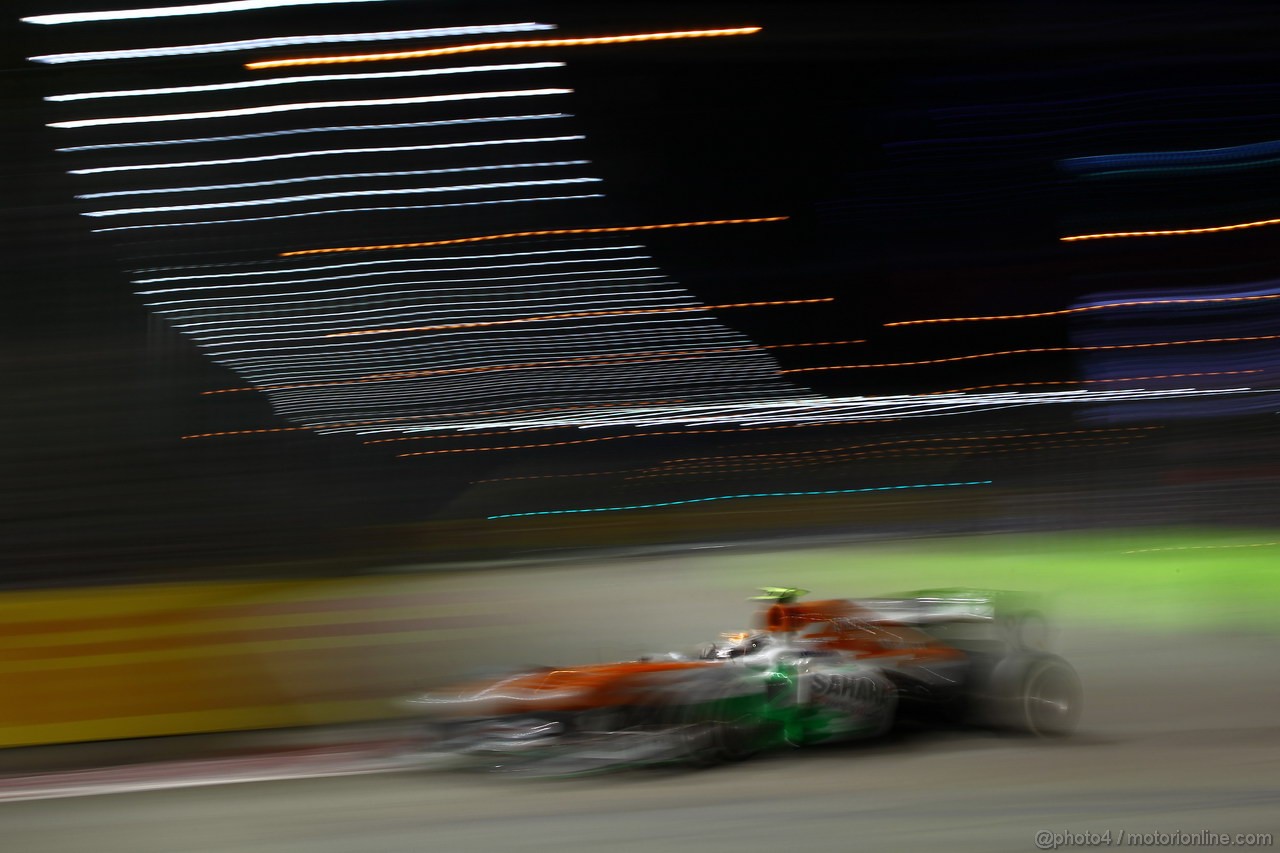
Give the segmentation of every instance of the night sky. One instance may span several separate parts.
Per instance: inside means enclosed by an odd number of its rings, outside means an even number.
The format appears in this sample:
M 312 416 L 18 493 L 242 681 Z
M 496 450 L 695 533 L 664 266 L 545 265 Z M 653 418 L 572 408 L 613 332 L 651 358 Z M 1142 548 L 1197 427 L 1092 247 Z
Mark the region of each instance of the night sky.
M 552 207 L 531 227 L 528 214 L 465 212 L 426 235 L 408 214 L 388 221 L 387 242 L 528 229 L 786 216 L 787 222 L 647 233 L 642 240 L 663 272 L 707 304 L 834 297 L 835 303 L 727 310 L 717 320 L 761 345 L 858 340 L 866 343 L 770 350 L 782 369 L 930 360 L 999 351 L 1280 333 L 1277 310 L 1264 300 L 1227 311 L 1137 312 L 886 328 L 885 323 L 915 319 L 1052 312 L 1100 301 L 1257 295 L 1276 292 L 1275 226 L 1184 236 L 1063 242 L 1060 237 L 1105 232 L 1197 228 L 1275 219 L 1280 152 L 1244 151 L 1192 168 L 1170 156 L 1128 171 L 1073 169 L 1067 161 L 1118 154 L 1240 148 L 1280 140 L 1280 79 L 1274 75 L 1280 12 L 1257 3 L 476 3 L 398 1 L 132 24 L 126 44 L 183 44 L 293 32 L 349 32 L 514 21 L 553 22 L 555 38 L 760 25 L 753 36 L 539 51 L 539 57 L 568 63 L 556 76 L 575 93 L 565 105 L 607 198 L 585 213 Z M 199 442 L 182 435 L 289 426 L 260 395 L 201 396 L 200 392 L 244 383 L 144 307 L 127 270 L 197 258 L 236 262 L 304 246 L 341 245 L 363 225 L 343 218 L 191 237 L 96 235 L 75 196 L 89 184 L 68 173 L 67 132 L 44 125 L 82 112 L 40 100 L 52 93 L 172 85 L 146 60 L 49 66 L 24 61 L 27 55 L 101 48 L 102 26 L 43 27 L 16 23 L 22 15 L 68 11 L 57 3 L 9 5 L 5 90 L 4 485 L 7 558 L 16 581 L 157 563 L 184 567 L 280 559 L 333 544 L 332 532 L 590 500 L 566 486 L 545 496 L 487 492 L 474 481 L 522 472 L 575 471 L 710 449 L 674 439 L 640 453 L 615 447 L 405 460 L 347 437 L 298 432 Z M 787 381 L 827 396 L 913 394 L 980 388 L 1055 390 L 1102 378 L 1198 373 L 1195 388 L 1237 387 L 1246 369 L 1250 388 L 1273 387 L 1280 362 L 1265 343 L 1112 360 L 1078 353 L 1031 353 L 907 367 L 786 373 Z M 185 83 L 232 79 L 243 55 L 174 59 Z M 679 497 L 731 487 L 683 480 L 651 492 Z M 813 448 L 834 438 L 797 434 L 786 447 Z M 875 439 L 920 434 L 914 426 L 876 431 Z M 1205 406 L 1174 414 L 1213 417 Z M 1189 387 L 1155 379 L 1140 387 Z

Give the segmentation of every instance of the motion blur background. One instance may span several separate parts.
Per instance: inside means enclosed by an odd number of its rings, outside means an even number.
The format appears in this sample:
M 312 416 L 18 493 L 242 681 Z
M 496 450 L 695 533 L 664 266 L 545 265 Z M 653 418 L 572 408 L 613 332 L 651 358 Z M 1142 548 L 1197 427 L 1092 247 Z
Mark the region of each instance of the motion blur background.
M 383 719 L 393 696 L 481 664 L 615 657 L 695 643 L 750 618 L 741 598 L 758 583 L 796 583 L 836 597 L 940 585 L 989 585 L 1051 593 L 1098 707 L 1094 735 L 1247 729 L 1276 757 L 1275 724 L 1197 704 L 1162 727 L 1144 707 L 1186 668 L 1169 646 L 1194 633 L 1200 672 L 1234 661 L 1221 683 L 1247 715 L 1274 702 L 1280 452 L 1274 437 L 1280 375 L 1280 224 L 1279 11 L 1259 3 L 531 3 L 365 0 L 174 16 L 68 21 L 58 13 L 120 10 L 121 3 L 10 3 L 4 108 L 3 512 L 0 745 L 8 747 Z M 681 38 L 499 49 L 263 70 L 245 62 L 507 42 L 676 32 Z M 1133 647 L 1144 682 L 1106 650 Z M 1183 790 L 1142 813 L 1160 816 L 1192 796 Z M 477 243 L 385 248 L 513 233 Z M 1226 778 L 1240 769 L 1211 739 Z M 339 42 L 287 37 L 380 33 Z
M 309 47 L 50 64 L 12 55 L 6 70 L 7 286 L 6 577 L 22 583 L 215 575 L 259 563 L 358 566 L 584 544 L 576 523 L 539 542 L 511 539 L 509 526 L 466 523 L 493 514 L 679 500 L 710 495 L 991 479 L 988 510 L 956 522 L 931 510 L 908 514 L 907 524 L 951 528 L 1269 521 L 1275 486 L 1274 394 L 1233 394 L 1159 403 L 992 405 L 983 413 L 941 404 L 910 419 L 758 432 L 703 432 L 529 449 L 397 458 L 405 444 L 366 445 L 359 434 L 320 435 L 281 414 L 281 402 L 261 393 L 201 394 L 249 384 L 146 304 L 141 268 L 263 262 L 288 249 L 454 238 L 511 231 L 786 216 L 786 222 L 618 235 L 645 247 L 656 271 L 706 305 L 833 297 L 834 302 L 720 311 L 713 320 L 761 346 L 862 341 L 866 343 L 767 349 L 781 370 L 941 360 L 917 366 L 815 370 L 780 375 L 797 397 L 1002 392 L 1271 388 L 1275 381 L 1276 299 L 1272 226 L 1201 235 L 1061 242 L 1076 234 L 1220 226 L 1271 218 L 1276 84 L 1269 77 L 1274 16 L 1254 4 L 1222 5 L 1208 22 L 1196 4 L 814 4 L 618 4 L 484 4 L 382 2 L 132 21 L 14 27 L 23 56 L 312 34 L 543 21 L 559 28 L 515 36 L 546 38 L 761 26 L 754 35 L 480 54 L 492 62 L 565 62 L 564 68 L 495 74 L 513 88 L 560 86 L 573 94 L 474 107 L 469 114 L 566 113 L 559 121 L 480 129 L 485 138 L 582 135 L 582 141 L 515 155 L 470 154 L 465 164 L 582 159 L 600 200 L 417 211 L 344 213 L 268 222 L 93 232 L 105 226 L 229 218 L 225 212 L 88 219 L 93 210 L 210 200 L 187 193 L 86 201 L 77 194 L 462 165 L 446 152 L 387 153 L 108 175 L 67 173 L 111 164 L 209 159 L 354 146 L 387 146 L 389 131 L 87 151 L 54 149 L 164 139 L 456 117 L 448 106 L 390 106 L 106 128 L 45 127 L 66 119 L 351 96 L 339 83 L 314 84 L 302 95 L 219 93 L 59 103 L 40 99 L 60 94 L 249 79 L 245 60 L 324 53 Z M 503 440 L 439 438 L 432 449 L 545 444 L 577 438 L 571 426 Z M 477 64 L 469 56 L 299 69 L 329 74 Z M 808 508 L 715 532 L 809 528 Z M 542 398 L 493 390 L 473 400 L 474 411 L 535 406 Z M 910 319 L 1039 314 L 1025 319 L 886 327 Z M 370 81 L 357 95 L 405 96 L 417 81 Z M 836 529 L 884 530 L 883 519 L 840 511 Z M 247 210 L 242 217 L 353 206 L 314 202 Z M 646 539 L 701 538 L 664 515 Z M 1123 345 L 1245 336 L 1255 340 L 1130 349 Z M 424 129 L 391 141 L 429 144 L 457 138 Z M 500 36 L 409 41 L 408 47 L 502 40 Z M 1056 314 L 1092 304 L 1202 299 Z M 568 240 L 520 240 L 516 249 L 556 249 Z M 699 367 L 719 382 L 725 365 L 709 356 Z M 682 376 L 652 398 L 686 394 Z M 315 191 L 305 182 L 255 196 Z M 1014 349 L 1051 351 L 941 361 Z M 417 365 L 462 364 L 424 352 Z M 264 432 L 184 440 L 184 436 L 242 430 Z M 807 502 L 823 529 L 825 500 Z M 548 383 L 590 380 L 590 369 Z

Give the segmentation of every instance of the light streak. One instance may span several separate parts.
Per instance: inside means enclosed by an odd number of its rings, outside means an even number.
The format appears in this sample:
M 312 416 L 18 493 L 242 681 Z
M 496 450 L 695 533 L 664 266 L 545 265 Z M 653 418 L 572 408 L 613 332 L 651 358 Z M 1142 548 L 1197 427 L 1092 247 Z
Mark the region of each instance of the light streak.
M 293 386 L 267 386 L 244 388 L 229 388 L 218 391 L 205 391 L 201 394 L 222 394 L 243 391 L 294 391 L 301 388 L 324 388 L 381 382 L 402 382 L 407 379 L 418 379 L 426 377 L 451 377 L 481 373 L 507 373 L 519 370 L 543 370 L 597 368 L 642 364 L 665 364 L 672 361 L 703 360 L 706 355 L 724 355 L 735 352 L 760 352 L 758 347 L 743 346 L 683 353 L 674 352 L 668 357 L 588 356 L 568 356 L 548 361 L 531 361 L 526 364 L 503 364 L 479 366 L 475 368 L 447 368 L 440 370 L 412 370 L 405 373 L 358 379 L 345 379 L 332 382 L 304 383 Z M 423 438 L 445 438 L 444 435 L 431 435 Z M 565 429 L 562 427 L 541 427 L 537 429 Z M 499 433 L 474 433 L 478 435 L 496 435 Z M 405 441 L 392 438 L 383 441 Z M 365 442 L 373 445 L 381 442 Z
M 125 171 L 231 165 L 338 155 L 396 153 L 523 144 L 548 143 L 583 140 L 582 134 L 561 136 L 516 138 L 445 143 L 411 146 L 395 146 L 337 149 L 319 149 L 249 157 L 186 161 L 168 163 L 89 168 L 70 170 L 69 174 L 81 175 Z
M 899 321 L 884 324 L 885 327 L 894 327 L 929 324 L 1026 319 L 1062 316 L 1108 309 L 1134 307 L 1212 303 L 1244 302 L 1280 299 L 1280 294 L 1225 297 L 1201 297 L 1120 301 L 1041 312 L 1016 314 L 957 317 Z
M 250 277 L 318 272 L 368 266 L 382 266 L 390 264 L 430 263 L 537 256 L 591 252 L 626 251 L 642 250 L 644 246 L 636 245 L 585 247 L 475 255 L 463 255 L 390 259 L 355 262 L 296 268 L 289 267 L 277 269 L 149 278 L 134 280 L 133 284 L 148 284 L 181 281 Z M 593 259 L 581 259 L 572 258 L 560 261 L 530 262 L 506 266 L 529 266 L 563 264 L 586 262 Z M 629 260 L 649 257 L 645 255 L 607 258 L 603 260 Z M 489 268 L 480 267 L 441 268 L 450 271 Z M 215 268 L 221 265 L 201 265 L 194 268 Z M 174 288 L 171 290 L 185 290 L 193 288 Z M 146 291 L 142 293 L 166 292 L 162 291 Z M 164 271 L 170 268 L 163 268 L 155 271 Z
M 552 261 L 528 262 L 509 264 L 480 265 L 467 267 L 438 267 L 377 270 L 322 277 L 193 286 L 137 291 L 137 295 L 154 295 L 177 292 L 221 290 L 283 286 L 407 274 L 421 274 L 439 272 L 453 273 L 548 266 L 558 266 L 615 261 L 651 261 L 648 255 L 629 256 L 571 258 Z M 573 274 L 587 273 L 596 274 L 626 271 L 657 270 L 657 267 L 619 268 L 608 267 L 598 270 L 572 269 Z M 397 286 L 415 283 L 395 281 L 359 286 L 349 289 L 364 289 Z M 496 278 L 432 280 L 430 284 L 501 280 Z M 340 292 L 349 288 L 337 288 L 289 294 L 291 296 Z M 565 271 L 516 276 L 522 278 L 563 275 Z M 275 270 L 270 273 L 277 275 L 290 272 L 306 272 L 302 270 Z M 399 292 L 421 295 L 421 290 Z M 190 300 L 195 301 L 220 301 L 221 297 L 208 300 Z M 303 300 L 307 303 L 328 300 Z M 183 277 L 162 280 L 184 280 Z M 207 278 L 202 275 L 188 278 Z M 176 304 L 171 302 L 150 304 Z M 429 261 L 432 259 L 416 259 L 420 261 Z M 254 298 L 257 294 L 246 298 Z
M 248 63 L 244 67 L 253 70 L 311 65 L 413 59 L 495 50 L 602 45 L 698 38 L 750 35 L 760 32 L 761 27 L 742 27 L 597 37 L 525 40 L 494 42 L 420 50 L 344 56 L 327 56 L 271 60 Z
M 83 212 L 86 217 L 105 217 L 151 213 L 164 213 L 251 207 L 318 201 L 341 198 L 461 192 L 541 186 L 594 183 L 603 180 L 595 177 L 568 178 L 497 182 L 445 186 L 396 188 L 373 190 L 357 190 L 278 197 L 195 204 L 113 209 Z
M 1223 545 L 1177 546 L 1160 547 L 1128 550 L 1121 552 L 1127 554 L 1178 551 L 1207 550 L 1271 547 L 1280 546 L 1280 542 L 1263 542 L 1261 543 L 1250 543 Z
M 189 314 L 203 318 L 196 325 L 258 323 L 257 319 L 243 319 L 244 314 L 279 314 L 285 306 L 309 306 L 297 317 L 351 316 L 376 312 L 400 314 L 402 310 L 389 308 L 394 303 L 418 302 L 412 308 L 432 307 L 441 312 L 471 314 L 481 307 L 512 311 L 523 310 L 518 303 L 571 302 L 586 299 L 610 299 L 629 302 L 642 301 L 648 297 L 680 295 L 683 300 L 694 298 L 683 290 L 663 286 L 672 284 L 661 273 L 647 272 L 655 266 L 632 268 L 575 269 L 567 271 L 414 281 L 381 282 L 282 294 L 252 294 L 152 302 L 148 306 L 185 305 L 159 312 L 174 315 Z M 210 308 L 234 309 L 230 319 L 206 320 Z M 371 308 L 348 308 L 354 298 L 370 298 Z M 345 303 L 340 311 L 320 313 L 327 303 Z M 339 293 L 335 296 L 295 299 L 290 297 Z M 610 275 L 632 271 L 642 273 L 631 275 Z M 388 292 L 387 287 L 408 288 Z M 556 278 L 566 275 L 591 277 Z M 441 287 L 446 284 L 464 285 L 459 287 Z M 264 300 L 247 304 L 243 300 Z
M 602 194 L 587 194 L 544 197 L 529 197 L 424 205 L 394 206 L 330 209 L 323 210 L 261 217 L 251 217 L 235 219 L 193 221 L 173 223 L 156 223 L 121 226 L 93 229 L 93 233 L 102 233 L 116 231 L 247 223 L 361 212 L 382 212 L 414 210 L 439 209 L 533 202 L 577 200 L 603 198 Z
M 535 70 L 564 67 L 563 62 L 539 62 L 476 66 L 467 66 L 438 69 L 423 69 L 395 72 L 315 75 L 187 86 L 87 92 L 47 96 L 44 100 L 52 102 L 62 102 L 162 95 L 188 94 L 240 90 L 323 82 L 339 82 L 384 79 L 391 79 L 522 70 Z
M 181 440 L 206 438 L 280 433 L 285 432 L 302 432 L 321 431 L 354 427 L 360 427 L 461 416 L 467 414 L 493 415 L 532 414 L 599 408 L 621 408 L 620 404 L 612 403 L 594 404 L 541 408 L 533 408 L 484 411 L 475 413 L 457 412 L 374 419 L 350 422 L 324 423 L 290 427 L 246 429 L 182 435 Z M 678 399 L 674 400 L 642 401 L 631 405 L 671 405 L 686 402 Z
M 704 497 L 654 503 L 604 507 L 511 513 L 487 516 L 488 520 L 537 516 L 623 511 L 666 507 L 718 501 L 758 498 L 838 495 L 925 489 L 986 485 L 993 484 L 992 480 L 916 484 L 848 489 L 735 494 Z
M 1223 161 L 1240 160 L 1263 155 L 1280 153 L 1280 141 L 1272 141 L 1209 149 L 1134 153 L 1090 156 L 1070 158 L 1059 161 L 1059 165 L 1066 170 L 1075 172 L 1156 170 L 1163 167 L 1199 164 L 1215 164 Z
M 432 376 L 568 367 L 653 363 L 671 359 L 644 359 L 649 353 L 638 353 L 633 355 L 620 354 L 610 355 L 572 356 L 537 362 L 426 370 L 405 371 L 333 381 L 284 385 L 265 385 L 203 391 L 201 395 L 216 395 L 232 393 L 257 391 L 264 392 L 406 380 Z M 752 345 L 736 347 L 710 348 L 704 350 L 674 351 L 665 354 L 672 358 L 695 357 L 705 354 L 740 352 L 756 350 Z
M 990 352 L 943 358 L 903 362 L 828 366 L 796 368 L 779 371 L 783 373 L 794 373 L 838 370 L 914 366 L 948 363 L 1016 354 L 1054 353 L 1121 350 L 1203 344 L 1248 342 L 1280 339 L 1280 335 L 1247 336 L 1197 339 L 1128 344 L 1031 348 Z
M 745 472 L 784 467 L 794 469 L 860 460 L 883 459 L 912 459 L 962 456 L 970 459 L 979 454 L 987 456 L 1015 453 L 1042 452 L 1067 448 L 1092 450 L 1102 447 L 1129 446 L 1134 439 L 1110 439 L 1100 437 L 1061 441 L 1026 442 L 1013 444 L 999 443 L 904 449 L 874 450 L 856 453 L 828 455 L 821 459 L 801 458 L 784 462 L 764 461 L 717 464 L 711 463 L 694 466 L 658 466 L 645 473 L 625 474 L 623 480 L 646 480 L 693 476 L 699 478 L 726 477 Z
M 510 32 L 542 31 L 555 29 L 555 25 L 536 23 L 517 23 L 517 24 L 483 25 L 359 33 L 288 36 L 164 47 L 93 51 L 44 55 L 28 57 L 32 61 L 48 64 L 59 64 L 92 61 L 150 58 L 226 52 L 310 44 L 343 43 L 442 37 Z
M 332 357 L 335 348 L 342 345 L 332 342 L 268 347 L 219 353 L 219 358 L 225 363 L 252 361 L 273 361 L 282 358 Z M 343 354 L 362 353 L 367 357 L 371 354 L 385 352 L 390 344 L 392 349 L 411 349 L 420 350 L 434 338 L 449 338 L 456 341 L 470 337 L 453 331 L 380 341 L 376 339 L 353 339 L 348 344 L 361 349 L 342 349 Z M 682 323 L 681 330 L 692 328 L 707 332 L 707 318 L 694 316 L 676 318 L 668 323 L 658 323 L 651 319 L 643 319 L 626 322 L 598 322 L 551 329 L 551 335 L 581 334 L 586 330 L 625 326 L 645 327 L 660 326 L 665 333 L 673 329 L 671 323 Z M 233 357 L 252 353 L 270 353 L 270 356 L 259 356 L 247 359 Z
M 529 303 L 549 303 L 565 306 L 581 303 L 591 304 L 605 298 L 615 303 L 652 302 L 655 296 L 660 298 L 683 292 L 669 288 L 643 291 L 625 290 L 626 297 L 587 292 L 573 295 L 552 291 L 549 286 L 541 292 L 531 290 L 535 295 L 518 298 L 502 297 L 501 293 L 480 295 L 500 297 L 496 298 L 463 301 L 454 299 L 445 300 L 433 299 L 433 294 L 417 294 L 396 302 L 406 302 L 415 298 L 429 301 L 392 308 L 386 304 L 364 309 L 350 309 L 322 314 L 310 313 L 309 318 L 290 323 L 267 322 L 251 319 L 206 321 L 192 324 L 177 323 L 179 327 L 220 323 L 233 329 L 248 324 L 257 328 L 247 333 L 228 335 L 204 335 L 205 342 L 224 337 L 247 337 L 272 328 L 345 324 L 356 322 L 385 322 L 384 317 L 405 316 L 420 316 L 425 312 L 440 317 L 449 315 L 474 316 L 477 311 L 504 312 L 526 312 L 536 307 Z M 660 275 L 622 277 L 626 279 L 662 279 Z M 491 279 L 504 281 L 526 278 L 530 276 L 516 276 Z M 638 281 L 643 285 L 667 283 L 660 281 Z M 559 282 L 532 282 L 536 285 L 555 285 Z M 502 285 L 498 290 L 509 291 L 516 288 Z M 590 287 L 566 289 L 588 291 Z M 618 279 L 611 278 L 599 280 L 607 283 Z M 473 290 L 489 290 L 493 288 L 484 287 Z M 377 317 L 360 316 L 377 313 Z M 322 331 L 317 328 L 303 331 Z M 589 285 L 599 282 L 588 280 Z
M 220 363 L 237 369 L 255 384 L 313 381 L 318 378 L 349 378 L 354 370 L 357 375 L 395 370 L 418 370 L 424 368 L 423 357 L 434 357 L 440 364 L 495 363 L 483 359 L 496 358 L 498 363 L 510 362 L 513 353 L 521 353 L 525 359 L 563 353 L 558 347 L 573 346 L 572 352 L 612 351 L 622 344 L 639 348 L 715 346 L 751 343 L 743 336 L 692 318 L 682 318 L 678 327 L 672 322 L 659 323 L 652 320 L 595 323 L 586 327 L 545 335 L 491 334 L 480 340 L 472 333 L 447 332 L 406 341 L 397 346 L 379 346 L 375 349 L 343 349 L 341 362 L 335 362 L 333 345 L 288 347 L 292 352 L 269 351 L 271 356 L 215 359 Z
M 397 458 L 406 458 L 419 456 L 528 449 L 540 449 L 550 447 L 574 446 L 635 438 L 735 433 L 784 430 L 789 429 L 811 428 L 820 424 L 778 424 L 762 426 L 727 428 L 670 430 L 597 437 L 544 443 L 419 451 L 397 454 Z M 874 422 L 863 420 L 846 420 L 826 423 L 820 425 L 848 425 Z M 425 436 L 410 436 L 398 440 L 421 440 Z M 896 419 L 874 420 L 877 423 L 890 422 Z M 450 437 L 468 437 L 464 434 Z
M 587 428 L 639 428 L 651 431 L 599 436 L 558 442 L 431 450 L 398 455 L 409 456 L 519 450 L 581 445 L 658 436 L 682 436 L 739 433 L 900 422 L 904 420 L 988 412 L 1042 405 L 1091 405 L 1245 395 L 1280 394 L 1276 389 L 1231 388 L 1206 390 L 1176 389 L 1153 391 L 1086 391 L 968 395 L 908 395 L 874 398 L 857 397 L 831 398 L 813 396 L 763 400 L 710 402 L 706 399 L 675 405 L 647 406 L 635 400 L 621 406 L 616 400 L 604 407 L 570 416 L 488 419 L 493 413 L 472 411 L 438 416 L 442 421 L 428 426 L 407 425 L 358 430 L 363 434 L 384 432 L 463 431 L 454 437 L 466 438 L 465 431 L 499 427 L 515 431 L 552 426 Z M 312 427 L 333 432 L 342 431 L 341 421 L 349 419 L 334 419 Z
M 396 98 L 303 102 L 211 111 L 71 120 L 48 123 L 48 127 L 68 129 L 103 126 L 195 120 L 272 114 L 320 109 L 422 104 L 494 99 L 500 98 L 571 94 L 573 90 L 560 88 L 543 88 L 538 89 L 498 91 Z
M 1065 242 L 1118 238 L 1189 235 L 1235 231 L 1280 224 L 1280 219 L 1268 219 L 1262 220 L 1218 226 L 1195 228 L 1121 232 L 1111 232 L 1075 235 L 1060 237 L 1060 241 Z
M 438 291 L 423 286 L 387 292 L 380 288 L 434 283 L 430 282 L 393 282 L 311 291 L 286 296 L 334 293 L 343 294 L 309 299 L 278 299 L 238 305 L 244 299 L 263 299 L 263 294 L 150 302 L 147 307 L 182 306 L 156 312 L 168 316 L 178 328 L 224 324 L 229 327 L 247 324 L 261 325 L 264 321 L 247 315 L 282 314 L 286 306 L 308 306 L 292 316 L 313 318 L 293 325 L 316 325 L 324 317 L 347 317 L 349 322 L 360 315 L 378 312 L 399 314 L 403 311 L 391 311 L 390 304 L 427 300 L 408 307 L 415 308 L 433 307 L 453 313 L 470 313 L 478 305 L 497 306 L 516 311 L 516 303 L 566 299 L 573 290 L 584 294 L 570 299 L 609 298 L 624 294 L 632 298 L 622 301 L 638 301 L 644 297 L 684 295 L 681 289 L 661 286 L 671 284 L 660 274 L 609 276 L 604 274 L 623 270 L 604 269 L 599 271 L 575 270 L 568 274 L 603 277 L 536 281 L 531 280 L 564 273 L 498 276 L 473 279 L 449 279 L 446 283 L 505 282 L 510 284 L 441 288 L 450 294 L 493 296 L 500 298 L 462 303 L 452 295 L 442 299 Z M 350 304 L 353 298 L 370 298 L 370 304 L 379 303 L 377 307 L 325 312 L 328 303 Z M 185 315 L 206 318 L 210 308 L 230 309 L 228 318 L 195 322 L 177 322 Z M 533 292 L 534 296 L 515 299 L 502 295 L 511 292 Z M 625 291 L 616 289 L 619 282 L 624 283 Z M 649 289 L 637 290 L 635 284 Z
M 325 337 L 342 337 L 449 329 L 474 328 L 562 319 L 616 315 L 699 312 L 735 308 L 760 307 L 834 302 L 834 297 L 808 299 L 748 302 L 701 306 L 692 306 L 661 308 L 629 308 L 542 315 L 524 318 L 468 323 L 356 331 L 332 333 Z
M 189 5 L 92 12 L 59 13 L 26 17 L 20 19 L 25 23 L 52 25 L 198 15 L 260 10 L 296 6 L 380 2 L 386 0 L 223 0 L 225 1 Z
M 660 359 L 740 352 L 750 352 L 777 348 L 843 345 L 865 341 L 834 341 L 760 346 L 752 344 L 694 349 L 657 351 L 643 351 L 628 353 L 608 353 L 566 357 L 536 362 L 431 370 L 398 371 L 324 382 L 281 385 L 260 385 L 205 391 L 201 395 L 213 395 L 257 391 L 264 392 L 316 387 L 326 387 L 400 380 L 436 375 L 530 369 L 539 367 L 590 366 L 613 364 L 653 363 Z
M 337 133 L 410 129 L 500 122 L 557 119 L 571 117 L 565 113 L 533 114 L 483 117 L 417 122 L 308 127 L 254 133 L 206 137 L 197 137 L 71 146 L 56 148 L 57 152 L 71 152 L 176 145 L 215 143 L 317 133 Z
M 497 240 L 531 237 L 630 232 L 719 225 L 763 223 L 785 221 L 789 216 L 765 217 L 699 221 L 630 226 L 543 230 L 505 233 L 443 240 L 377 245 L 339 247 L 297 250 L 279 253 L 281 257 L 360 251 L 375 251 L 463 244 Z
M 972 395 L 909 395 L 879 398 L 821 398 L 712 405 L 698 404 L 655 410 L 633 410 L 616 417 L 607 413 L 564 420 L 564 424 L 581 428 L 630 426 L 635 427 L 661 427 L 674 425 L 765 424 L 731 429 L 735 432 L 762 429 L 785 429 L 854 424 L 895 422 L 900 420 L 994 411 L 1038 405 L 1075 405 L 1271 393 L 1277 392 L 1236 388 L 1211 390 L 1175 389 L 1156 391 L 1085 391 Z M 685 429 L 669 433 L 638 433 L 625 436 L 587 439 L 571 442 L 578 444 L 660 434 L 685 435 L 700 431 Z M 546 425 L 545 419 L 506 423 L 511 428 Z M 485 450 L 520 450 L 518 446 L 481 448 Z M 713 429 L 706 432 L 719 433 L 724 429 Z
M 1216 371 L 1164 374 L 1130 377 L 1121 377 L 1102 379 L 1003 383 L 952 389 L 934 393 L 945 394 L 962 393 L 1000 388 L 1077 385 L 1143 381 L 1160 379 L 1183 378 L 1261 373 L 1265 371 L 1259 369 Z
M 493 171 L 509 169 L 545 168 L 590 165 L 590 160 L 567 160 L 471 166 L 408 171 L 339 173 L 229 184 L 200 185 L 126 190 L 80 194 L 75 198 L 83 200 L 129 196 L 246 189 L 323 181 L 347 180 L 368 178 L 413 177 L 441 174 L 453 174 L 482 171 Z
M 1145 427 L 1099 428 L 1031 433 L 1015 433 L 893 440 L 872 442 L 814 450 L 674 458 L 659 465 L 630 469 L 568 474 L 546 474 L 493 478 L 474 481 L 478 483 L 567 478 L 585 476 L 628 475 L 628 479 L 652 476 L 645 472 L 695 473 L 701 470 L 729 468 L 731 463 L 741 460 L 740 468 L 760 464 L 789 465 L 822 457 L 836 456 L 840 459 L 865 458 L 874 453 L 899 453 L 931 450 L 927 448 L 901 446 L 963 441 L 983 441 L 987 442 L 1044 438 L 1055 439 L 1065 436 L 1087 436 L 1080 440 L 1092 443 L 1081 446 L 1090 446 L 1115 436 L 1097 434 L 1130 433 L 1143 433 L 1161 429 L 1158 425 Z M 1028 442 L 1032 445 L 1064 446 L 1068 443 L 1042 442 Z M 846 454 L 856 450 L 870 451 L 862 454 Z M 399 441 L 407 439 L 389 439 L 383 441 Z

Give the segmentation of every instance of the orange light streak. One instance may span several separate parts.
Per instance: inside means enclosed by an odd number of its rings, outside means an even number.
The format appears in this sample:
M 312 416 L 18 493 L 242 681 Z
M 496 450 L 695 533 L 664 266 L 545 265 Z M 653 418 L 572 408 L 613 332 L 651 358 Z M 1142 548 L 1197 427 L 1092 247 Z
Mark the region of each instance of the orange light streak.
M 453 245 L 528 237 L 631 232 L 720 225 L 763 223 L 785 221 L 789 216 L 748 218 L 682 222 L 645 225 L 527 231 L 430 241 L 392 244 L 324 248 L 297 250 L 279 253 L 279 257 L 362 251 L 373 251 Z
M 331 64 L 369 62 L 423 58 L 499 50 L 536 48 L 588 46 L 685 39 L 751 35 L 759 32 L 762 27 L 743 27 L 592 37 L 516 40 L 459 45 L 439 48 L 371 54 L 324 56 L 258 61 L 244 64 L 246 69 L 251 70 Z
M 1197 228 L 1142 231 L 1096 233 L 1059 237 L 1060 241 L 1068 242 L 1103 239 L 1133 237 L 1171 236 L 1226 232 L 1280 224 L 1280 218 L 1217 226 Z
M 884 327 L 893 327 L 928 324 L 1022 319 L 1061 316 L 1114 308 L 1160 305 L 1239 302 L 1280 299 L 1280 293 L 1237 297 L 1213 297 L 1126 301 L 1041 312 L 1019 314 L 975 316 L 911 320 L 884 323 Z
M 1215 343 L 1231 343 L 1280 339 L 1280 335 L 1260 335 L 1235 337 L 1215 338 L 1131 344 L 1031 348 L 990 352 L 943 358 L 905 362 L 812 367 L 781 370 L 780 374 L 835 370 L 910 366 L 928 365 L 963 361 L 1016 354 L 1121 350 Z
M 1228 375 L 1252 374 L 1265 372 L 1261 369 L 1203 372 L 1181 373 L 1105 379 L 1005 383 L 967 387 L 928 393 L 935 394 L 962 393 L 972 391 L 1019 387 L 1076 385 L 1139 381 L 1158 379 L 1183 378 Z

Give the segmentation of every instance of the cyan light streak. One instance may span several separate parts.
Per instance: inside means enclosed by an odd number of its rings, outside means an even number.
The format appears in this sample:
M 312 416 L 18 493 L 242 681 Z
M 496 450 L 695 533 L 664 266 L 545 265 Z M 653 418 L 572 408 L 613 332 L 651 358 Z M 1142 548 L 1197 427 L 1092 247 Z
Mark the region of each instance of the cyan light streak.
M 487 520 L 526 517 L 623 511 L 666 507 L 727 500 L 775 497 L 817 496 L 927 489 L 984 485 L 993 484 L 991 480 L 916 484 L 850 489 L 734 494 L 643 504 L 605 507 L 510 513 L 487 516 Z

